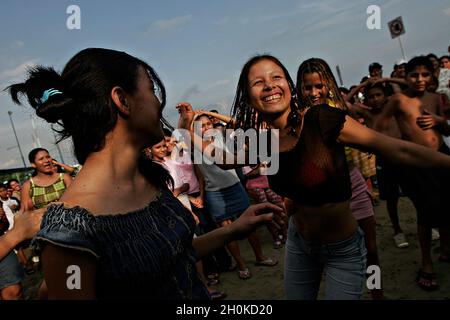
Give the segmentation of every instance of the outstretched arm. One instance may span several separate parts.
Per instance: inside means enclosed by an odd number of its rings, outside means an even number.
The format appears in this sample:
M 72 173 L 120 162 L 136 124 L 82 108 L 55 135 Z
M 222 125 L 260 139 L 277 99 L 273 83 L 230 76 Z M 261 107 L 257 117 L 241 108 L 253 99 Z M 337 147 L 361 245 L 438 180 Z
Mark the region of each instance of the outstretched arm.
M 399 85 L 407 85 L 407 84 L 406 80 L 399 78 L 381 78 L 376 81 L 376 83 L 383 82 L 390 82 Z
M 444 154 L 423 146 L 411 142 L 393 138 L 370 129 L 360 124 L 348 116 L 346 116 L 346 120 L 343 128 L 338 138 L 339 142 L 356 148 L 374 153 L 379 154 L 385 159 L 393 163 L 421 167 L 437 167 L 450 168 L 450 157 Z
M 217 113 L 208 111 L 201 109 L 193 111 L 197 114 L 206 114 L 207 116 L 216 118 L 226 123 L 232 122 L 234 125 L 235 121 L 232 117 Z
M 282 208 L 280 207 L 266 202 L 261 204 L 251 206 L 235 221 L 231 224 L 225 227 L 222 227 L 198 237 L 193 240 L 193 245 L 197 253 L 199 259 L 208 254 L 223 246 L 228 242 L 244 238 L 256 229 L 260 225 L 267 223 L 273 223 L 277 226 L 282 225 L 284 220 L 285 214 Z
M 5 234 L 0 237 L 0 261 L 20 243 L 25 240 L 33 238 L 38 231 L 39 231 L 43 213 L 45 212 L 45 208 L 33 211 L 29 211 L 22 213 L 16 213 L 14 216 L 14 227 Z
M 357 94 L 360 90 L 368 85 L 377 82 L 375 81 L 379 81 L 377 79 L 369 78 L 369 79 L 358 85 L 351 90 L 348 95 L 346 95 L 345 101 L 350 101 L 353 96 Z

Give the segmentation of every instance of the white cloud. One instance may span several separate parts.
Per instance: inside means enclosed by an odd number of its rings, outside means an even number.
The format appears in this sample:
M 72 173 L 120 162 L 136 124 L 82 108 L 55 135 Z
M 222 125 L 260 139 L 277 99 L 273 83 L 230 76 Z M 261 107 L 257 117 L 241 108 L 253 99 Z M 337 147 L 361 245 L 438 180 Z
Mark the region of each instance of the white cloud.
M 191 97 L 200 93 L 201 93 L 200 86 L 199 88 L 198 84 L 193 84 L 185 90 L 181 96 L 180 100 L 185 101 L 189 100 L 190 98 Z
M 164 31 L 173 29 L 182 25 L 185 24 L 191 20 L 192 16 L 193 15 L 187 15 L 164 20 L 158 20 L 153 23 L 150 29 L 154 29 Z
M 249 23 L 250 21 L 250 19 L 248 18 L 243 18 L 239 19 L 239 21 L 241 24 L 245 24 L 244 25 Z
M 12 69 L 5 70 L 0 72 L 0 79 L 14 79 L 18 77 L 23 76 L 29 66 L 30 67 L 36 65 L 38 61 L 38 59 L 32 59 L 22 63 L 18 66 Z
M 258 18 L 258 22 L 267 22 L 280 19 L 289 17 L 295 15 L 299 15 L 297 14 L 301 13 L 301 10 L 294 10 L 296 11 L 292 11 L 281 13 L 268 15 L 260 16 Z
M 230 106 L 228 102 L 224 99 L 221 99 L 221 100 L 215 103 L 208 105 L 206 109 L 209 110 L 215 109 L 216 110 L 220 113 L 223 114 L 229 114 L 230 112 Z
M 215 25 L 222 26 L 226 25 L 231 22 L 229 17 L 224 17 L 214 22 Z
M 224 86 L 228 85 L 231 81 L 230 79 L 224 79 L 220 80 L 215 81 L 217 82 L 212 83 L 208 86 L 207 86 L 206 90 L 210 90 L 209 89 L 217 87 Z
M 15 48 L 22 48 L 26 45 L 25 44 L 23 41 L 17 40 L 16 40 L 13 45 Z
M 329 3 L 327 4 L 323 4 L 324 7 L 322 11 L 323 14 L 318 17 L 315 21 L 307 23 L 302 29 L 302 33 L 315 33 L 320 31 L 324 31 L 324 29 L 330 30 L 333 27 L 337 27 L 345 25 L 350 25 L 355 19 L 355 10 L 360 8 L 359 4 L 354 4 L 349 6 L 345 8 L 342 8 L 338 11 L 334 10 Z M 324 12 L 330 10 L 326 14 Z M 324 9 L 328 7 L 330 9 Z
M 338 2 L 334 0 L 334 1 L 323 2 L 317 3 L 318 2 L 303 3 L 299 4 L 298 7 L 301 12 L 309 12 L 317 14 L 328 14 L 336 11 L 336 7 L 339 7 L 339 4 L 342 4 L 342 2 Z

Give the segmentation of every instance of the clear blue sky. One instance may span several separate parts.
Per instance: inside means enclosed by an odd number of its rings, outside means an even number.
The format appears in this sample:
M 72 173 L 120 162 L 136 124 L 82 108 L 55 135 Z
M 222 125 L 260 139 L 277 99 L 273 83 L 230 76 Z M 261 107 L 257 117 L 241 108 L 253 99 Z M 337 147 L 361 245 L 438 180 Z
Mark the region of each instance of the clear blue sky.
M 402 15 L 406 30 L 403 41 L 408 57 L 433 52 L 439 56 L 445 54 L 450 43 L 450 4 L 448 0 L 370 0 L 318 0 L 314 1 L 296 0 L 270 0 L 148 1 L 140 0 L 118 1 L 49 1 L 2 0 L 0 4 L 0 85 L 2 89 L 12 83 L 23 80 L 26 67 L 35 64 L 51 65 L 60 70 L 75 53 L 87 47 L 104 47 L 122 50 L 145 60 L 156 69 L 165 84 L 168 94 L 168 103 L 164 115 L 175 125 L 177 116 L 173 105 L 184 99 L 199 107 L 216 108 L 227 114 L 233 98 L 240 69 L 249 57 L 257 53 L 270 53 L 278 57 L 286 66 L 294 78 L 300 62 L 311 57 L 321 57 L 328 61 L 333 70 L 339 64 L 346 87 L 356 83 L 367 73 L 367 65 L 376 60 L 384 66 L 384 74 L 388 76 L 395 61 L 401 57 L 398 40 L 391 40 L 386 22 Z M 53 156 L 59 159 L 49 126 L 34 115 L 31 108 L 14 106 L 6 93 L 0 92 L 0 169 L 18 167 L 22 164 L 7 112 L 11 110 L 21 146 L 26 157 L 33 144 L 30 116 L 35 119 L 41 145 L 50 149 Z M 368 5 L 378 5 L 381 9 L 381 30 L 369 30 L 365 24 L 368 16 L 366 12 Z M 75 4 L 81 8 L 81 30 L 68 30 L 66 7 Z M 69 143 L 63 143 L 62 147 L 65 162 L 75 163 Z

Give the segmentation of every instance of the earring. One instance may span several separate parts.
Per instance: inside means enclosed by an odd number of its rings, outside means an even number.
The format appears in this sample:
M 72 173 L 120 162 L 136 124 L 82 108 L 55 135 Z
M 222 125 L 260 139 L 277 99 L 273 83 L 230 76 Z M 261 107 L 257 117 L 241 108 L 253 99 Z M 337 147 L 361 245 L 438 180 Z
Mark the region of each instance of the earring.
M 334 97 L 334 95 L 332 91 L 329 91 L 329 97 L 332 98 Z

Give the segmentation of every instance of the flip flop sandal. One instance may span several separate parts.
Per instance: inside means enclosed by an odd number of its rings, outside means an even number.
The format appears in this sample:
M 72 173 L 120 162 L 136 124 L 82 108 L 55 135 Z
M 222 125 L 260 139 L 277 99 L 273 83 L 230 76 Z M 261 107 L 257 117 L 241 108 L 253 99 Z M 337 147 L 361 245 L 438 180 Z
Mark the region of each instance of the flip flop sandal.
M 270 267 L 274 266 L 278 264 L 278 261 L 274 259 L 270 258 L 268 258 L 268 259 L 260 261 L 256 261 L 255 264 L 255 266 L 265 266 Z
M 239 270 L 237 271 L 238 275 L 239 278 L 243 280 L 246 280 L 251 278 L 251 276 L 250 272 L 248 268 L 243 269 L 245 270 Z
M 283 243 L 279 240 L 277 241 L 275 241 L 273 245 L 274 250 L 275 249 L 279 249 L 283 247 Z
M 218 279 L 210 279 L 207 281 L 207 285 L 208 287 L 216 285 L 220 282 L 219 281 Z
M 208 293 L 210 293 L 211 300 L 218 300 L 223 299 L 227 296 L 226 293 L 219 291 L 215 290 Z
M 207 278 L 211 280 L 214 279 L 218 279 L 219 275 L 218 273 L 212 273 L 210 274 L 209 275 L 208 273 Z
M 434 291 L 438 289 L 439 287 L 437 283 L 436 282 L 436 274 L 434 273 L 429 273 L 425 272 L 421 269 L 419 269 L 416 279 L 416 282 L 419 287 L 426 291 Z M 428 282 L 430 284 L 428 285 L 424 284 L 424 282 Z

